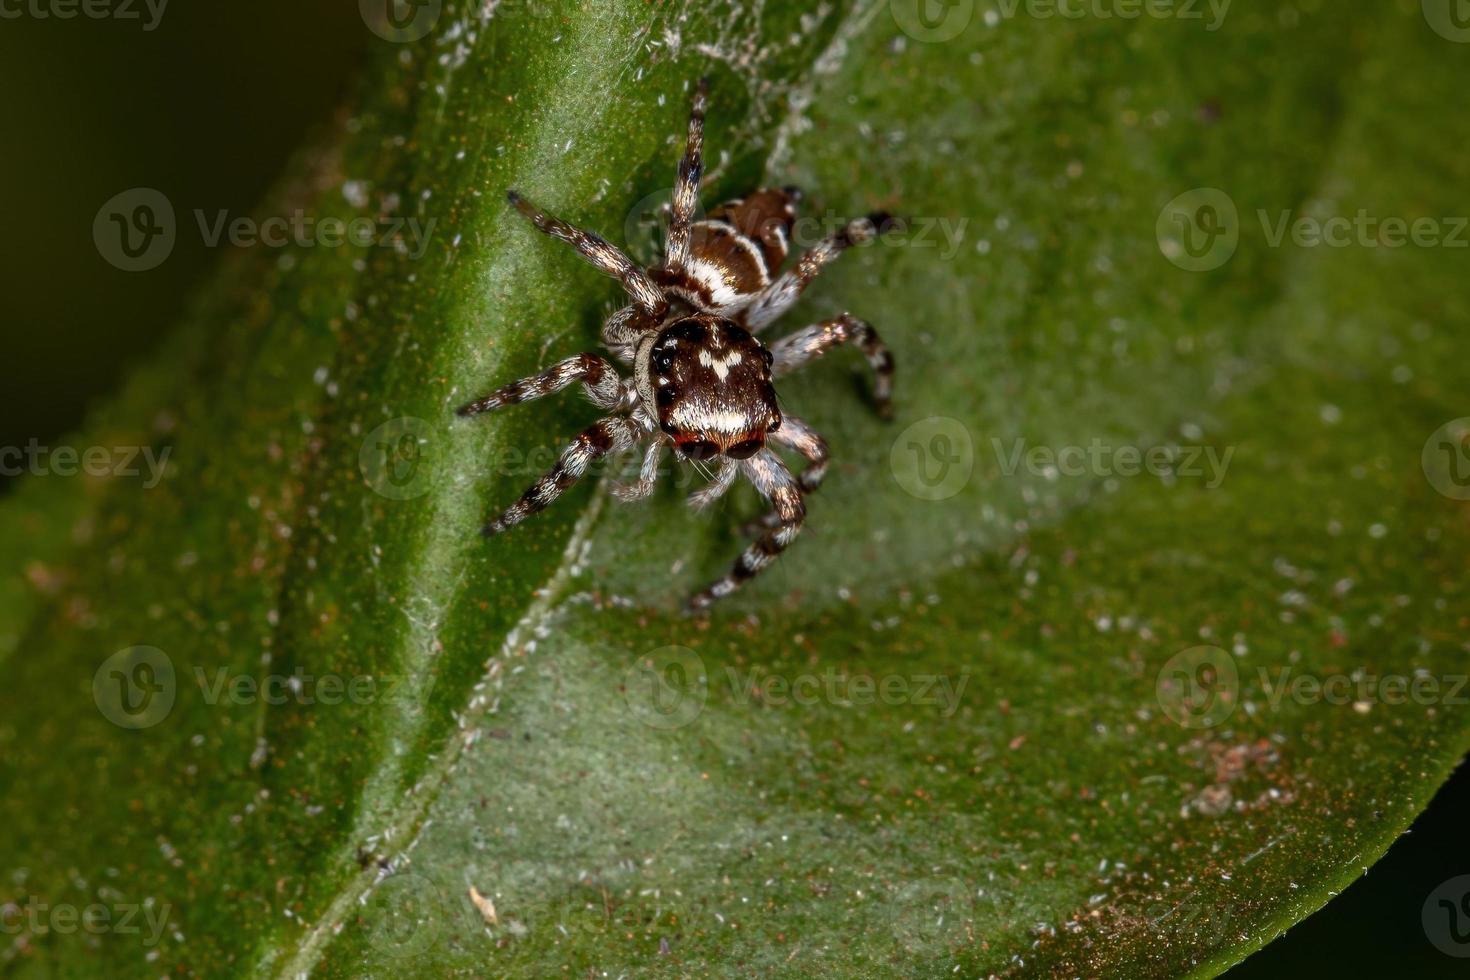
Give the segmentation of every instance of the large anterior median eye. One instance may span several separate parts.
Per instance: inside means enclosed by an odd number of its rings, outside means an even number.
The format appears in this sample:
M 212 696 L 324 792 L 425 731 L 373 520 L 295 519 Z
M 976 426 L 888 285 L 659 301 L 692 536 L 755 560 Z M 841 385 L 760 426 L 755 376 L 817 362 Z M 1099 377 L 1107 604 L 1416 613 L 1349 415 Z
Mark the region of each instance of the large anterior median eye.
M 713 458 L 719 451 L 718 446 L 711 442 L 703 440 L 698 440 L 680 444 L 680 448 L 687 459 L 703 461 Z
M 728 457 L 738 460 L 748 459 L 763 448 L 763 440 L 757 439 L 752 439 L 737 444 L 726 451 Z

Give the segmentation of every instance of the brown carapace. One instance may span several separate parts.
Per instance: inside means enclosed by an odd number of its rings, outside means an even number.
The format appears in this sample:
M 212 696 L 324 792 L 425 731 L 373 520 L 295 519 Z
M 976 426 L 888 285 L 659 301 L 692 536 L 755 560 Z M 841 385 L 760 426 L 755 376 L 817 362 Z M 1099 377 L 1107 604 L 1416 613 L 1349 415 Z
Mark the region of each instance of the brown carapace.
M 773 506 L 757 539 L 740 554 L 729 574 L 695 596 L 690 604 L 699 609 L 730 593 L 770 564 L 797 537 L 805 517 L 804 496 L 817 488 L 827 468 L 826 441 L 801 419 L 781 411 L 773 381 L 840 345 L 853 344 L 861 349 L 875 373 L 874 402 L 880 414 L 889 415 L 893 360 L 872 326 L 847 314 L 803 328 L 767 347 L 757 335 L 789 309 L 822 268 L 846 248 L 872 240 L 888 224 L 885 214 L 859 219 L 814 244 L 784 273 L 801 193 L 794 188 L 764 188 L 715 208 L 702 220 L 695 220 L 702 169 L 703 122 L 709 86 L 702 80 L 695 91 L 686 148 L 672 200 L 664 260 L 646 271 L 600 237 L 554 218 L 510 191 L 508 200 L 542 232 L 569 243 L 596 268 L 620 279 L 632 302 L 604 323 L 602 341 L 618 360 L 632 367 L 632 377 L 624 380 L 604 358 L 588 352 L 559 362 L 542 373 L 507 385 L 459 409 L 459 415 L 470 416 L 540 397 L 580 382 L 593 403 L 612 413 L 581 433 L 553 468 L 483 530 L 495 536 L 551 504 L 584 474 L 593 460 L 647 443 L 638 481 L 613 490 L 623 500 L 643 499 L 655 490 L 662 450 L 670 446 L 678 460 L 718 463 L 711 482 L 691 495 L 691 504 L 701 507 L 719 498 L 743 474 Z M 796 477 L 769 444 L 795 452 L 808 462 Z

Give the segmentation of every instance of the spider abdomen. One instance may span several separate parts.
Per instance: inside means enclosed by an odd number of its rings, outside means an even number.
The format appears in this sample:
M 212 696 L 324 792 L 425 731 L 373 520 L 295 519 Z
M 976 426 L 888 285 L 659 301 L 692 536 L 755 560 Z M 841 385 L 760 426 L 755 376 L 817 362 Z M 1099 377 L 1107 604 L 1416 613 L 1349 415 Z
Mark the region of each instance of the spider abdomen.
M 659 285 L 702 312 L 730 315 L 744 308 L 773 281 L 787 255 L 798 195 L 794 189 L 766 189 L 718 206 L 705 219 L 691 224 L 688 257 L 681 268 L 655 270 L 655 277 Z

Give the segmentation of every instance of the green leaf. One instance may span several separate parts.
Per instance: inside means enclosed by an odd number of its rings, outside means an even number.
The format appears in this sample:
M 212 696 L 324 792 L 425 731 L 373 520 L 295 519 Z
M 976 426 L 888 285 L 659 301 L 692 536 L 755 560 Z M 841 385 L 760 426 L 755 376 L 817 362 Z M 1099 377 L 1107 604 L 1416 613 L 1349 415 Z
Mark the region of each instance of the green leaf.
M 1470 743 L 1463 703 L 1465 513 L 1429 454 L 1470 379 L 1455 328 L 1467 315 L 1460 251 L 1383 245 L 1383 225 L 1342 247 L 1272 244 L 1280 214 L 1437 220 L 1447 235 L 1468 172 L 1451 115 L 1467 66 L 1411 5 L 1309 3 L 1229 11 L 1224 20 L 1037 17 L 1026 4 L 975 6 L 954 37 L 896 2 L 774 7 L 447 3 L 425 38 L 379 48 L 356 105 L 261 213 L 401 220 L 402 247 L 260 249 L 230 261 L 156 363 L 91 424 L 83 442 L 168 449 L 164 480 L 24 484 L 1 512 L 0 791 L 11 805 L 0 856 L 12 943 L 0 956 L 22 975 L 543 975 L 559 968 L 627 973 L 1214 975 L 1267 942 L 1365 870 L 1407 826 Z M 672 183 L 693 78 L 713 76 L 706 205 L 764 181 L 806 188 L 807 241 L 829 222 L 886 207 L 908 228 L 840 260 L 775 333 L 848 309 L 878 325 L 899 360 L 897 420 L 880 423 L 853 390 L 861 359 L 835 354 L 782 388 L 785 404 L 829 435 L 835 464 L 794 550 L 706 620 L 683 617 L 680 602 L 732 560 L 757 501 L 745 492 L 700 515 L 683 507 L 692 473 L 636 508 L 606 504 L 613 467 L 516 532 L 485 542 L 476 532 L 594 412 L 571 396 L 461 423 L 455 405 L 594 343 L 619 290 L 504 206 L 508 187 L 572 221 L 649 246 L 639 217 Z M 1165 258 L 1206 203 L 1240 242 L 1189 272 Z M 47 909 L 103 905 L 107 929 L 60 928 Z M 1419 680 L 1397 704 L 1386 678 Z

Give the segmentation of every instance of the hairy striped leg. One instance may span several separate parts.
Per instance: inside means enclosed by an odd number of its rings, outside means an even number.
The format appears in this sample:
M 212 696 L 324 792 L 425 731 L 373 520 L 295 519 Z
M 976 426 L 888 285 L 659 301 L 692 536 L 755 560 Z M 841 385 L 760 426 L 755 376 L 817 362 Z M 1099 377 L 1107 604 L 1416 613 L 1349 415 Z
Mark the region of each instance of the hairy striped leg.
M 824 239 L 800 257 L 794 267 L 779 277 L 757 296 L 745 312 L 744 323 L 752 333 L 757 333 L 787 311 L 824 267 L 849 247 L 872 240 L 891 224 L 891 216 L 879 213 L 849 222 L 845 227 Z
M 526 201 L 516 191 L 510 191 L 507 196 L 509 201 L 543 233 L 572 245 L 589 263 L 605 274 L 618 278 L 638 309 L 655 320 L 660 319 L 667 311 L 668 305 L 661 292 L 651 278 L 624 253 L 594 233 L 580 229 L 550 215 Z
M 798 476 L 798 482 L 803 494 L 809 494 L 819 487 L 825 476 L 829 459 L 829 450 L 825 439 L 804 420 L 786 413 L 779 428 L 768 435 L 769 439 L 800 454 L 808 461 L 808 465 Z
M 767 447 L 741 464 L 742 471 L 772 505 L 777 525 L 763 533 L 739 555 L 729 573 L 690 600 L 691 609 L 702 609 L 737 590 L 741 585 L 768 567 L 799 535 L 805 516 L 805 508 L 798 482 L 785 464 Z
M 613 313 L 604 323 L 601 334 L 603 343 L 621 360 L 631 364 L 638 339 L 646 333 L 659 327 L 661 320 L 646 313 L 637 306 L 627 306 Z
M 633 420 L 623 417 L 613 416 L 602 419 L 582 432 L 562 454 L 553 468 L 524 492 L 521 498 L 483 528 L 483 534 L 488 537 L 497 535 L 547 507 L 574 485 L 585 473 L 590 464 L 601 457 L 628 449 L 635 445 L 644 432 Z
M 880 417 L 889 418 L 892 413 L 891 398 L 894 361 L 888 349 L 872 326 L 866 322 L 845 313 L 839 317 L 806 327 L 770 345 L 774 359 L 772 370 L 773 376 L 777 377 L 794 372 L 838 345 L 855 344 L 861 349 L 875 374 L 873 396 L 874 406 Z
M 779 428 L 769 433 L 768 440 L 797 452 L 808 461 L 808 465 L 797 477 L 798 485 L 804 497 L 818 489 L 826 473 L 829 457 L 828 446 L 824 438 L 803 420 L 786 413 Z M 780 523 L 779 513 L 772 513 L 743 525 L 743 533 L 752 534 L 763 528 L 777 527 Z
M 632 483 L 611 486 L 611 492 L 623 502 L 632 502 L 648 498 L 655 490 L 657 485 L 658 469 L 664 445 L 663 440 L 655 439 L 648 446 L 641 464 L 639 479 Z
M 670 269 L 681 269 L 689 257 L 692 221 L 698 206 L 703 167 L 702 150 L 704 119 L 707 105 L 709 84 L 707 78 L 702 78 L 697 84 L 691 110 L 685 154 L 680 163 L 671 204 L 665 264 Z
M 559 362 L 543 372 L 508 384 L 475 401 L 460 407 L 456 413 L 462 417 L 470 417 L 507 406 L 533 400 L 553 394 L 581 381 L 588 396 L 600 409 L 609 410 L 617 408 L 622 399 L 622 382 L 613 366 L 595 354 L 583 353 Z

